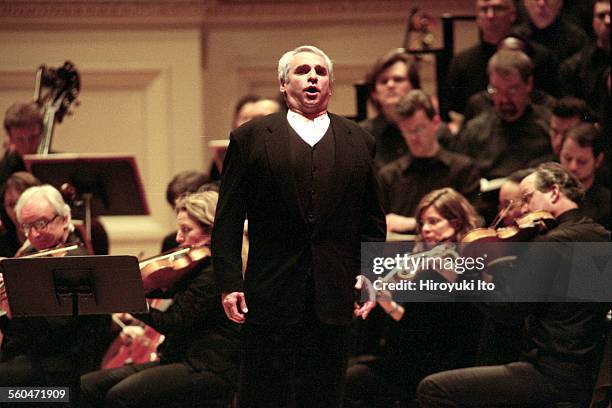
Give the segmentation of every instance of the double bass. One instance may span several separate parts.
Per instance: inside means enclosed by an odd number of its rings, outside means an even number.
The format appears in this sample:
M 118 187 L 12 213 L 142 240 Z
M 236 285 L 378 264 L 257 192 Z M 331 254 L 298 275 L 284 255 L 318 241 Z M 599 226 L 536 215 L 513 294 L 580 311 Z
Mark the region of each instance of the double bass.
M 37 154 L 46 155 L 50 152 L 54 127 L 56 123 L 61 123 L 64 117 L 69 111 L 70 106 L 78 97 L 80 90 L 80 77 L 73 63 L 67 60 L 62 67 L 56 69 L 41 65 L 37 70 L 34 95 L 34 100 L 44 112 L 43 121 L 42 138 L 37 150 Z

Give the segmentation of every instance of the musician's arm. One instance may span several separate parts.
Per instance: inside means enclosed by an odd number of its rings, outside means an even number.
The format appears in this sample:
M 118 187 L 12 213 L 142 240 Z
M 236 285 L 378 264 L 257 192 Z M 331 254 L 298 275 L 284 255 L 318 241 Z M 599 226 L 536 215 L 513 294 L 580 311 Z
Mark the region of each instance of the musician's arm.
M 405 308 L 400 304 L 392 300 L 380 300 L 379 298 L 378 303 L 385 311 L 388 315 L 396 321 L 400 321 L 402 319 L 405 312 Z
M 210 318 L 219 305 L 220 292 L 214 281 L 210 265 L 195 277 L 184 291 L 177 291 L 170 306 L 164 311 L 153 308 L 146 314 L 133 314 L 136 318 L 163 334 L 171 332 L 189 330 L 195 327 L 201 327 L 204 321 L 212 324 L 214 319 Z

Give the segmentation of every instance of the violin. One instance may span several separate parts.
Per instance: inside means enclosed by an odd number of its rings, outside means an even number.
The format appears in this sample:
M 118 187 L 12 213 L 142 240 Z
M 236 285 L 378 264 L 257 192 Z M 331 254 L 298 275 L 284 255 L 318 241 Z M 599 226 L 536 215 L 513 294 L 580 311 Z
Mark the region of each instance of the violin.
M 191 247 L 179 248 L 144 260 L 139 263 L 140 270 L 146 294 L 156 289 L 166 289 L 183 278 L 189 272 L 199 265 L 211 255 L 210 248 L 203 246 Z
M 497 243 L 505 242 L 509 243 L 514 242 L 526 242 L 530 240 L 535 236 L 544 233 L 555 226 L 556 220 L 553 215 L 546 211 L 535 211 L 524 215 L 514 220 L 513 226 L 498 228 L 477 228 L 466 233 L 459 242 L 465 245 L 461 245 L 461 251 L 464 256 L 478 257 L 485 253 L 487 254 L 486 264 L 490 265 L 503 260 L 510 261 L 516 258 L 515 248 L 508 245 L 497 245 Z M 476 243 L 485 245 L 474 245 Z
M 477 228 L 466 233 L 461 239 L 461 243 L 490 242 L 522 242 L 527 241 L 534 236 L 545 232 L 552 228 L 556 224 L 556 220 L 553 215 L 546 211 L 542 210 L 528 213 L 514 220 L 514 225 L 495 229 L 494 227 L 484 228 Z

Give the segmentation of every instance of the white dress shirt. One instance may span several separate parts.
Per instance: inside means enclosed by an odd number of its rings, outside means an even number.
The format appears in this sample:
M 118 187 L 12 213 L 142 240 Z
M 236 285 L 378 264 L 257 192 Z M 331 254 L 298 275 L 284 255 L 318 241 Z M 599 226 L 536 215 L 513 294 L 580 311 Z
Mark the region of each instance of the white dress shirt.
M 329 128 L 330 123 L 330 119 L 327 113 L 325 113 L 317 117 L 313 121 L 291 110 L 288 110 L 287 115 L 287 119 L 290 125 L 297 134 L 308 144 L 312 147 L 316 145 L 323 137 Z

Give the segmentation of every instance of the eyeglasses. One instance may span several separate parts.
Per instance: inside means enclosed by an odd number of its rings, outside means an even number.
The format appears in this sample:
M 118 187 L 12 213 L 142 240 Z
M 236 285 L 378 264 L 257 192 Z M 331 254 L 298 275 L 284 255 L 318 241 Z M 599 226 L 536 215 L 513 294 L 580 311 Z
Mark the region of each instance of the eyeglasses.
M 487 87 L 487 92 L 492 96 L 496 96 L 504 94 L 508 97 L 512 97 L 518 94 L 520 90 L 519 88 L 513 87 L 503 91 L 489 84 Z
M 531 190 L 533 191 L 526 192 L 521 194 L 521 205 L 529 204 L 536 190 Z
M 22 229 L 25 234 L 25 235 L 29 235 L 31 229 L 35 229 L 38 232 L 46 230 L 48 227 L 48 225 L 55 221 L 59 216 L 57 213 L 51 220 L 41 219 L 30 224 L 24 223 L 21 225 Z

